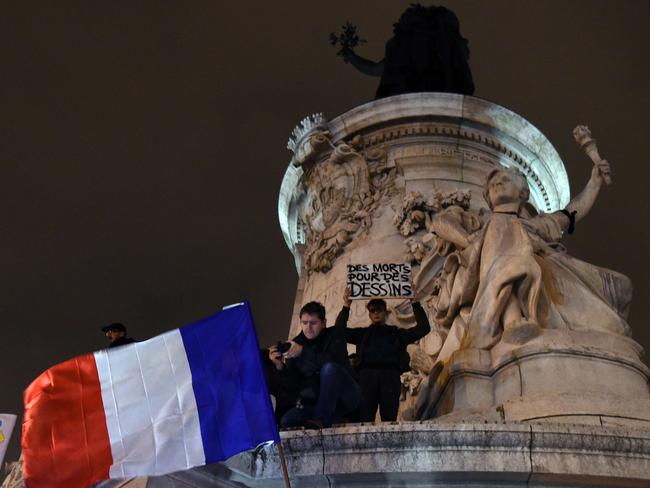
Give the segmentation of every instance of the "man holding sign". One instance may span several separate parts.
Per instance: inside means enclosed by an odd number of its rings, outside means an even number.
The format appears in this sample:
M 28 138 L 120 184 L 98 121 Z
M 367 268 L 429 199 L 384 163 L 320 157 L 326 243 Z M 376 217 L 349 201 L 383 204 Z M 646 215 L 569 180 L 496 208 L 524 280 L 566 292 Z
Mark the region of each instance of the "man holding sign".
M 348 285 L 343 294 L 344 305 L 336 320 L 336 328 L 346 328 L 346 341 L 357 346 L 356 362 L 358 367 L 361 390 L 360 422 L 374 422 L 378 408 L 383 421 L 393 421 L 397 419 L 401 386 L 400 376 L 402 372 L 408 371 L 410 359 L 405 347 L 425 336 L 431 329 L 425 312 L 419 302 L 411 300 L 416 320 L 416 326 L 409 328 L 402 328 L 386 324 L 387 310 L 386 302 L 382 299 L 372 298 L 367 305 L 371 325 L 359 328 L 347 328 L 353 289 Z M 412 294 L 409 283 L 408 294 Z

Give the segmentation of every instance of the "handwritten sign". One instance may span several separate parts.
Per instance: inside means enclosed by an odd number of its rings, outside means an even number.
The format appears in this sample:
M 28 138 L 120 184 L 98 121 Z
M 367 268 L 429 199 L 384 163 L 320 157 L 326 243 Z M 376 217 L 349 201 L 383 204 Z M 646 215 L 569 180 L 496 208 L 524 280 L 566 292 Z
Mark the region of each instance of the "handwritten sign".
M 349 264 L 347 267 L 348 280 L 348 285 L 351 289 L 351 299 L 369 298 L 413 297 L 411 281 L 411 265 L 402 263 L 383 263 L 381 264 Z

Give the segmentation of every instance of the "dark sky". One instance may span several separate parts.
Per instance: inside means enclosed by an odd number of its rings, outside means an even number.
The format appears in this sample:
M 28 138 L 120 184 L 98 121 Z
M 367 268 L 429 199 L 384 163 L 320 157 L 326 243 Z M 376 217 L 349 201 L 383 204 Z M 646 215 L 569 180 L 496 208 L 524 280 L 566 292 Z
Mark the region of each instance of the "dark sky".
M 337 59 L 327 37 L 349 19 L 368 41 L 359 54 L 380 59 L 394 22 L 409 1 L 286 1 L 276 2 L 4 2 L 0 20 L 0 360 L 2 379 L 0 412 L 22 412 L 21 391 L 44 369 L 64 360 L 105 346 L 99 327 L 113 321 L 123 321 L 139 340 L 202 318 L 229 303 L 250 299 L 262 344 L 286 336 L 298 277 L 277 223 L 277 195 L 290 156 L 285 142 L 299 119 L 318 110 L 332 118 L 373 98 L 376 83 Z M 650 348 L 647 320 L 650 300 L 647 251 L 649 242 L 648 67 L 650 3 L 646 1 L 456 1 L 444 3 L 459 15 L 463 35 L 469 39 L 476 94 L 525 116 L 549 138 L 565 161 L 575 195 L 588 179 L 591 164 L 572 140 L 571 131 L 578 122 L 590 125 L 602 155 L 612 163 L 614 185 L 605 189 L 592 212 L 564 242 L 575 257 L 628 274 L 636 285 L 630 322 L 638 341 Z M 18 456 L 18 435 L 14 434 L 9 460 Z

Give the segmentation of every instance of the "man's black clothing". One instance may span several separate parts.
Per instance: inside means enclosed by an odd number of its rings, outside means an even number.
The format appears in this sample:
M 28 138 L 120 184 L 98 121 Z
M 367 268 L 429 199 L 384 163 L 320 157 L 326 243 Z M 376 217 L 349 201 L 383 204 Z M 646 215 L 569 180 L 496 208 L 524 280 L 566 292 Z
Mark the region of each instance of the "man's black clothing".
M 334 362 L 349 370 L 345 332 L 344 328 L 330 327 L 323 329 L 315 339 L 308 339 L 302 331 L 292 340 L 304 347 L 301 353 L 297 358 L 289 359 L 284 368 L 280 372 L 287 382 L 296 385 L 303 403 L 315 403 L 319 395 L 320 379 L 320 369 L 328 362 Z
M 392 421 L 397 419 L 397 410 L 394 405 L 399 405 L 400 382 L 399 377 L 401 372 L 409 370 L 409 358 L 405 346 L 420 339 L 430 332 L 431 328 L 422 306 L 415 301 L 412 305 L 416 321 L 416 326 L 409 328 L 400 328 L 395 326 L 383 324 L 373 324 L 367 327 L 357 328 L 347 328 L 350 308 L 344 306 L 336 319 L 336 328 L 345 328 L 347 342 L 357 345 L 357 362 L 362 392 L 362 399 L 360 409 L 360 421 L 365 422 L 374 421 L 378 404 L 380 408 L 381 417 L 383 421 Z M 374 373 L 366 372 L 374 369 Z
M 359 408 L 359 417 L 361 422 L 374 422 L 378 407 L 382 421 L 393 421 L 397 419 L 401 389 L 401 375 L 397 369 L 380 369 L 369 368 L 360 370 L 359 374 L 361 390 L 361 400 Z
M 275 397 L 275 417 L 278 424 L 281 418 L 287 411 L 295 406 L 299 391 L 296 386 L 290 382 L 290 378 L 281 375 L 269 357 L 269 349 L 262 349 L 260 352 L 262 364 L 269 392 L 269 393 Z
M 109 344 L 108 348 L 112 348 L 132 343 L 137 342 L 133 339 L 128 337 L 119 337 L 114 341 Z

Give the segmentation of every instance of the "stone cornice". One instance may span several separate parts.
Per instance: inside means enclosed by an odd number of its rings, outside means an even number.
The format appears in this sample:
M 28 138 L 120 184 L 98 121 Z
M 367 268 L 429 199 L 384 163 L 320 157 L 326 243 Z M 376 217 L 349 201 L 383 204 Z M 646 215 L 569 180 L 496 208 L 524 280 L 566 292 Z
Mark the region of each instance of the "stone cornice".
M 547 213 L 563 208 L 568 204 L 570 196 L 568 178 L 561 159 L 549 140 L 534 126 L 524 118 L 504 107 L 476 97 L 444 93 L 415 93 L 382 99 L 359 106 L 328 122 L 328 128 L 334 142 L 359 135 L 363 135 L 365 143 L 371 146 L 405 138 L 448 138 L 460 145 L 466 144 L 493 149 L 512 161 L 527 177 L 530 185 L 539 189 L 545 204 L 538 209 Z

